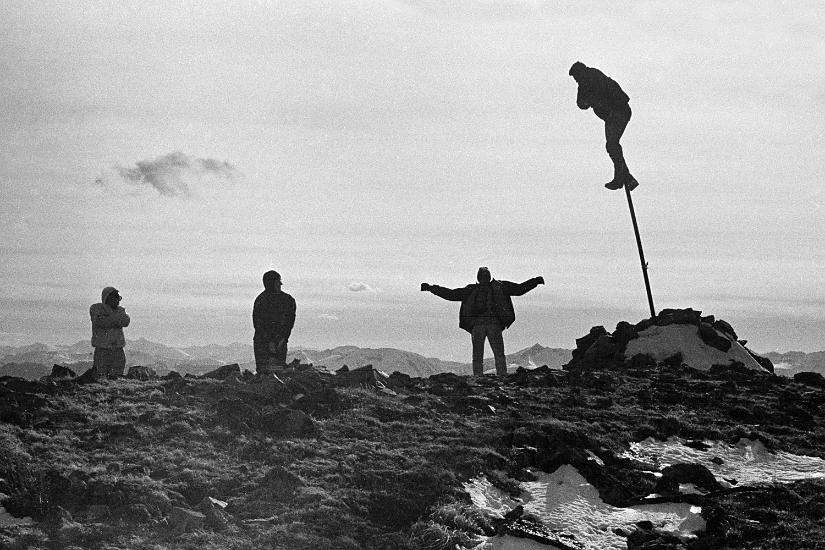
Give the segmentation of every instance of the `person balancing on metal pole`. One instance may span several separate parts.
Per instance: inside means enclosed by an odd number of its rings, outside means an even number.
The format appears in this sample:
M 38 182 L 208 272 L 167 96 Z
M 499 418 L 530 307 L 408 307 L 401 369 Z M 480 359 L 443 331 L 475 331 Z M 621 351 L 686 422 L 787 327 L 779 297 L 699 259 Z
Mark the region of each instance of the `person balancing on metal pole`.
M 578 61 L 571 66 L 569 74 L 578 83 L 577 104 L 580 109 L 586 110 L 592 107 L 595 114 L 604 121 L 605 127 L 606 150 L 614 165 L 614 178 L 604 186 L 609 189 L 618 190 L 626 184 L 630 191 L 634 189 L 639 185 L 629 171 L 624 158 L 620 140 L 631 117 L 632 112 L 629 105 L 629 97 L 621 88 L 619 84 L 596 68 L 589 67 Z
M 592 107 L 595 114 L 604 121 L 605 129 L 606 150 L 613 163 L 614 171 L 613 179 L 604 186 L 609 189 L 616 190 L 624 187 L 629 207 L 640 259 L 651 316 L 655 317 L 655 310 L 641 241 L 630 192 L 639 185 L 635 178 L 631 175 L 627 166 L 620 141 L 632 114 L 629 104 L 629 97 L 615 81 L 597 69 L 589 67 L 578 61 L 571 66 L 569 73 L 578 84 L 577 105 L 582 111 Z

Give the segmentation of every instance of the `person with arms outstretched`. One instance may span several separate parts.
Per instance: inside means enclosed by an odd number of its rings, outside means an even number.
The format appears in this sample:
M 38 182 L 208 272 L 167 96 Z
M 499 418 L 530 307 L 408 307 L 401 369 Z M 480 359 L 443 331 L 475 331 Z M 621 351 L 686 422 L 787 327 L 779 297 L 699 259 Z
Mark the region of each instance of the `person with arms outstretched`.
M 631 117 L 632 112 L 629 103 L 629 97 L 614 80 L 595 68 L 588 67 L 577 60 L 571 67 L 568 74 L 578 83 L 577 105 L 581 110 L 586 110 L 592 107 L 595 114 L 604 121 L 605 127 L 606 150 L 614 165 L 614 175 L 613 180 L 604 185 L 609 189 L 618 190 L 626 184 L 629 191 L 634 189 L 639 185 L 629 171 L 624 158 L 620 140 Z
M 473 376 L 483 376 L 484 339 L 489 340 L 495 359 L 496 373 L 500 378 L 506 376 L 506 362 L 504 350 L 503 333 L 515 320 L 515 314 L 511 297 L 525 294 L 544 282 L 543 277 L 536 277 L 519 284 L 508 281 L 493 280 L 488 267 L 480 267 L 477 274 L 477 283 L 460 288 L 452 289 L 426 283 L 421 283 L 421 291 L 428 291 L 446 300 L 461 302 L 459 317 L 459 327 L 469 332 L 472 336 L 472 362 Z

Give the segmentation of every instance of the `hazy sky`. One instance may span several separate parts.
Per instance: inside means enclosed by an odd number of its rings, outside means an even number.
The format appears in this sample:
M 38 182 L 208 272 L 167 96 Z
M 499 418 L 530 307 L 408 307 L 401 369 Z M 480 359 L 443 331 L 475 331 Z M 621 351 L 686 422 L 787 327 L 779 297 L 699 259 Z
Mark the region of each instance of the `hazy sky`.
M 404 348 L 432 356 L 469 360 L 469 336 L 457 327 L 458 306 L 417 290 L 422 281 L 457 287 L 473 282 L 478 265 L 488 265 L 496 278 L 520 281 L 542 274 L 548 284 L 515 301 L 518 320 L 504 337 L 509 352 L 535 343 L 568 348 L 593 325 L 639 320 L 649 315 L 625 195 L 601 187 L 613 175 L 599 119 L 575 106 L 576 83 L 566 73 L 576 59 L 605 71 L 629 93 L 634 114 L 622 141 L 629 166 L 642 185 L 633 193 L 657 308 L 692 307 L 728 320 L 755 350 L 825 350 L 825 190 L 825 5 L 820 0 L 785 2 L 582 1 L 494 0 L 207 2 L 4 2 L 0 3 L 0 247 L 0 343 L 71 342 L 90 336 L 88 309 L 106 285 L 119 287 L 132 320 L 126 336 L 180 344 L 252 340 L 251 307 L 265 269 L 277 268 L 299 308 L 292 344 L 319 347 L 347 344 Z

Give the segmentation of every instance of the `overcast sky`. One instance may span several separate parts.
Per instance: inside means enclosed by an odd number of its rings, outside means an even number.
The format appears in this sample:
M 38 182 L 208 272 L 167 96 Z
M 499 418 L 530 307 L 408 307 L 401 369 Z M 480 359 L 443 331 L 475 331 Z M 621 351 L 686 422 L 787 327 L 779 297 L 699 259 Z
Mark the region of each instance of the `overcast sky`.
M 317 348 L 344 344 L 401 348 L 443 358 L 469 359 L 469 336 L 457 327 L 458 306 L 417 290 L 422 281 L 456 287 L 473 282 L 478 265 L 488 265 L 496 278 L 518 281 L 543 274 L 548 284 L 515 301 L 518 320 L 504 337 L 509 352 L 534 344 L 569 347 L 592 326 L 639 320 L 649 315 L 626 199 L 601 187 L 613 175 L 599 119 L 575 105 L 576 84 L 566 72 L 577 59 L 615 78 L 631 98 L 633 116 L 623 139 L 626 159 L 641 185 L 633 194 L 657 308 L 692 307 L 728 320 L 756 351 L 825 349 L 825 208 L 825 5 L 819 0 L 786 2 L 572 1 L 489 0 L 210 2 L 4 2 L 0 3 L 0 222 L 0 343 L 71 342 L 90 337 L 88 310 L 106 284 L 119 287 L 133 322 L 125 333 L 170 344 L 251 341 L 251 307 L 264 271 L 277 268 L 299 307 L 292 343 Z

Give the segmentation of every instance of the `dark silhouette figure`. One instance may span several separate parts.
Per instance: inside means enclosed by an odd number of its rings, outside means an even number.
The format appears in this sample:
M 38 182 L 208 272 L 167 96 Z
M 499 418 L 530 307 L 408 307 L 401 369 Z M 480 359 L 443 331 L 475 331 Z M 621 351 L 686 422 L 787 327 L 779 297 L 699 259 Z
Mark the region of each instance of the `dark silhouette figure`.
M 639 185 L 629 172 L 624 156 L 620 140 L 631 117 L 632 112 L 629 103 L 629 97 L 615 81 L 597 69 L 588 67 L 577 60 L 571 67 L 568 74 L 578 83 L 577 104 L 580 109 L 585 110 L 592 107 L 595 114 L 605 122 L 605 128 L 606 150 L 614 165 L 614 175 L 613 180 L 605 185 L 608 189 L 617 190 L 627 184 L 629 190 L 633 190 Z
M 544 284 L 544 277 L 536 277 L 519 284 L 507 281 L 494 281 L 488 268 L 480 267 L 477 274 L 478 283 L 461 288 L 451 289 L 426 283 L 421 283 L 421 290 L 430 292 L 446 300 L 462 302 L 459 314 L 459 327 L 469 332 L 472 336 L 472 367 L 474 376 L 483 376 L 484 339 L 488 339 L 494 355 L 497 376 L 506 376 L 506 364 L 502 332 L 515 321 L 515 313 L 511 297 L 525 294 L 540 284 Z
M 90 313 L 92 328 L 92 334 L 91 343 L 94 348 L 93 367 L 95 375 L 102 378 L 115 378 L 123 375 L 126 359 L 124 350 L 125 342 L 123 328 L 129 326 L 130 318 L 123 307 L 118 306 L 122 299 L 117 289 L 113 287 L 105 287 L 101 294 L 101 303 L 97 303 L 90 306 Z
M 253 324 L 255 329 L 253 344 L 257 372 L 266 372 L 266 367 L 279 366 L 284 366 L 286 362 L 287 348 L 287 343 L 294 325 L 296 312 L 296 304 L 294 298 L 281 290 L 282 283 L 281 276 L 275 271 L 268 271 L 263 276 L 264 291 L 255 299 L 253 310 Z

